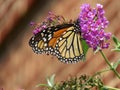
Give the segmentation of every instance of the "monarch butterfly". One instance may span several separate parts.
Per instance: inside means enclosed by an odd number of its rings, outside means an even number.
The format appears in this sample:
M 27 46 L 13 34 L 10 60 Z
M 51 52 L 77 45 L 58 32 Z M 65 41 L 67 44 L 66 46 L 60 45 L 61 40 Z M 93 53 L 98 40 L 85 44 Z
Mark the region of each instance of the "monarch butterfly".
M 63 24 L 49 27 L 43 30 L 42 30 L 31 38 L 29 42 L 29 44 L 32 48 L 35 53 L 39 54 L 43 53 L 55 55 L 61 62 L 68 63 L 75 63 L 83 59 L 84 57 L 84 53 L 82 48 L 81 39 L 81 34 L 80 30 L 79 21 L 77 20 L 76 22 Z

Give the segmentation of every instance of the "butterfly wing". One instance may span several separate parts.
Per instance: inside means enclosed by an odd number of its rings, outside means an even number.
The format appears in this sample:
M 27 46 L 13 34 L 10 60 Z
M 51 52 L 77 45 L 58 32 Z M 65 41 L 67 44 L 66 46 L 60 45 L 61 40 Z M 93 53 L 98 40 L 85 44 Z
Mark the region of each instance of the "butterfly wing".
M 45 47 L 45 43 L 42 38 L 41 34 L 40 33 L 34 36 L 30 39 L 29 44 L 32 48 L 32 49 L 35 53 L 40 54 L 44 52 Z
M 50 54 L 48 53 L 53 54 L 55 54 L 54 51 L 55 53 L 54 48 L 56 48 L 52 45 L 55 45 L 56 39 L 56 34 L 58 36 L 59 33 L 59 37 L 63 32 L 65 32 L 66 29 L 64 28 L 67 28 L 73 25 L 71 24 L 65 24 L 63 25 L 59 25 L 50 27 L 40 31 L 39 33 L 35 35 L 30 39 L 29 44 L 32 48 L 35 53 L 39 54 L 43 53 Z M 57 34 L 56 32 L 57 30 Z
M 30 39 L 29 43 L 35 53 L 40 54 L 44 52 L 48 54 L 50 53 L 51 54 L 57 56 L 59 60 L 65 63 L 75 63 L 82 59 L 83 59 L 84 55 L 82 48 L 81 40 L 80 29 L 78 25 L 74 24 L 62 24 L 64 25 L 59 25 L 47 28 L 48 29 L 43 30 L 34 36 Z
M 68 28 L 59 38 L 56 43 L 55 48 L 56 55 L 60 61 L 64 62 L 65 63 L 75 63 L 82 59 L 83 59 L 84 55 L 83 49 L 82 48 L 81 39 L 80 30 L 78 33 L 79 28 L 78 30 L 78 27 L 74 26 L 72 26 Z

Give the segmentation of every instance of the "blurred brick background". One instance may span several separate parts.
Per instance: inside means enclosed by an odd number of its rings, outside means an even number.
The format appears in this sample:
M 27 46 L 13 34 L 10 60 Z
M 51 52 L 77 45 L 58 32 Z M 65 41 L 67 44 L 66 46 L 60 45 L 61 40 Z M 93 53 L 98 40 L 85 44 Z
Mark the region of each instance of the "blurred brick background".
M 91 75 L 97 71 L 98 71 L 102 69 L 107 66 L 106 65 L 100 53 L 95 54 L 94 56 L 92 50 L 89 50 L 86 59 L 88 59 L 84 62 L 82 62 L 75 64 L 64 64 L 58 61 L 56 57 L 50 55 L 48 56 L 44 54 L 38 55 L 34 54 L 30 46 L 29 48 L 28 42 L 30 38 L 32 35 L 32 29 L 29 25 L 30 20 L 31 21 L 37 21 L 35 22 L 42 21 L 47 15 L 48 11 L 52 11 L 56 14 L 58 15 L 62 15 L 69 20 L 70 19 L 76 19 L 80 11 L 80 6 L 84 3 L 90 3 L 94 8 L 96 4 L 99 3 L 103 4 L 106 12 L 106 16 L 110 22 L 109 26 L 106 30 L 117 36 L 120 40 L 120 0 L 0 0 L 0 88 L 4 88 L 4 90 L 17 90 L 21 89 L 30 90 L 40 90 L 40 88 L 35 88 L 35 84 L 36 85 L 40 83 L 46 83 L 46 77 L 52 75 L 52 74 L 56 74 L 56 82 L 59 82 L 66 79 L 70 75 L 74 76 L 78 76 L 82 74 L 86 74 Z M 114 72 L 107 72 L 102 75 L 102 76 L 106 86 L 107 85 L 115 87 L 120 88 L 120 80 L 112 73 Z M 107 56 L 109 60 L 114 61 L 120 59 L 120 54 L 118 53 L 113 52 L 109 51 L 113 48 L 113 44 L 112 40 L 110 40 L 111 44 L 110 48 L 108 50 L 104 50 L 104 51 Z M 120 74 L 120 65 L 117 69 L 117 70 Z

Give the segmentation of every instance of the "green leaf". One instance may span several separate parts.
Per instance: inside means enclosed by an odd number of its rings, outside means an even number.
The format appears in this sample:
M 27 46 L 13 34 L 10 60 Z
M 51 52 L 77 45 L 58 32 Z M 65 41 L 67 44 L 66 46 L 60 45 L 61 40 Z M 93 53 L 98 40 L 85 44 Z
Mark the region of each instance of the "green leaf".
M 83 51 L 86 57 L 87 52 L 89 48 L 89 47 L 85 40 L 82 39 L 82 41 L 81 39 Z
M 112 51 L 116 51 L 120 52 L 120 49 L 116 48 L 114 49 L 112 49 Z
M 120 60 L 116 61 L 118 62 L 113 63 L 113 68 L 116 69 L 120 63 Z
M 118 45 L 120 44 L 120 41 L 114 36 L 112 36 L 112 38 L 115 44 Z
M 112 87 L 106 86 L 104 86 L 99 89 L 100 90 L 120 90 L 120 89 Z
M 115 48 L 111 50 L 118 51 L 120 52 L 120 42 L 114 35 L 112 38 L 115 44 Z
M 50 87 L 46 84 L 39 84 L 34 87 L 46 86 L 44 87 Z
M 47 84 L 39 84 L 34 87 L 37 87 L 43 86 L 46 87 L 53 87 L 55 83 L 54 84 L 55 74 L 51 75 L 53 76 L 47 77 Z
M 47 77 L 47 82 L 50 87 L 53 87 L 55 83 L 54 84 L 55 74 L 53 74 L 53 75 L 48 78 Z

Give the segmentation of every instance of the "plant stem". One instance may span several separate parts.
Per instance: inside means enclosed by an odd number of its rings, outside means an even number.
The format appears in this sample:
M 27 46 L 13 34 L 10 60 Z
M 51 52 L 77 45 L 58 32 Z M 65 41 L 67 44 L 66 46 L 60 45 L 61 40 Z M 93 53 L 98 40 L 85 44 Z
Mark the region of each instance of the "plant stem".
M 107 69 L 105 69 L 101 71 L 95 73 L 92 77 L 97 76 L 95 75 L 100 75 L 101 73 L 106 72 L 112 70 L 109 68 Z
M 100 52 L 102 55 L 104 59 L 109 66 L 110 68 L 114 73 L 115 75 L 116 73 L 116 75 L 120 80 L 120 75 L 119 74 L 113 67 L 110 63 L 109 61 L 102 51 L 101 49 Z
M 119 90 L 119 88 L 115 88 L 107 86 L 104 86 L 99 89 L 101 90 Z

